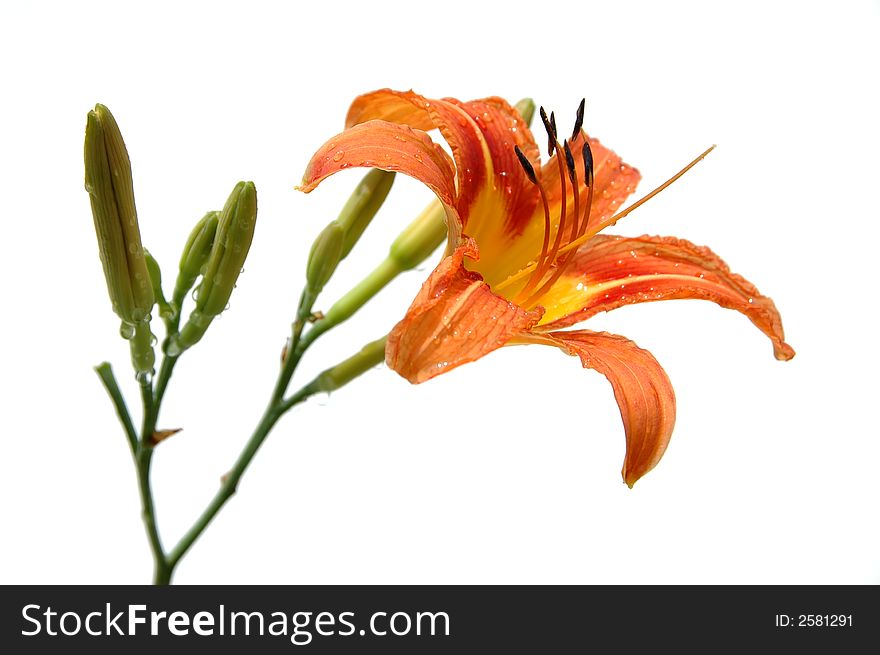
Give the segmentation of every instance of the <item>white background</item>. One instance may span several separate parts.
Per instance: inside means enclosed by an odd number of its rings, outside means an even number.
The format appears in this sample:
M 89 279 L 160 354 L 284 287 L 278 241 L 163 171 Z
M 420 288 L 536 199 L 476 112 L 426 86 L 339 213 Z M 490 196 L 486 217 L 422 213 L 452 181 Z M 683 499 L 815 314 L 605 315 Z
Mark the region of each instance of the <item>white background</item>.
M 658 467 L 630 491 L 619 479 L 625 441 L 618 411 L 605 379 L 551 348 L 508 348 L 421 386 L 413 387 L 382 366 L 332 397 L 311 401 L 283 419 L 243 479 L 238 493 L 178 568 L 178 583 L 879 583 L 876 268 L 880 10 L 877 3 L 552 3 L 402 2 L 353 3 L 17 3 L 0 10 L 0 52 L 3 74 L 1 172 L 3 182 L 2 459 L 0 463 L 0 583 L 142 583 L 152 574 L 128 449 L 92 366 L 111 360 L 137 416 L 136 388 L 105 290 L 83 181 L 82 140 L 86 112 L 97 102 L 107 103 L 119 121 L 132 157 L 143 241 L 163 265 L 170 288 L 180 248 L 194 221 L 206 210 L 220 207 L 237 179 L 255 180 L 261 208 L 254 245 L 229 310 L 177 367 L 160 425 L 185 429 L 157 451 L 153 476 L 163 539 L 172 546 L 215 491 L 265 406 L 297 298 L 310 240 L 339 209 L 361 173 L 345 171 L 308 196 L 293 191 L 313 150 L 340 129 L 354 95 L 387 86 L 437 97 L 532 96 L 569 124 L 580 97 L 587 96 L 586 128 L 643 172 L 643 194 L 714 142 L 719 147 L 691 173 L 617 226 L 620 233 L 676 235 L 711 247 L 778 303 L 796 359 L 775 362 L 769 341 L 740 315 L 697 300 L 648 304 L 596 317 L 584 326 L 624 334 L 656 354 L 678 391 L 678 421 L 670 448 Z M 303 364 L 301 382 L 385 332 L 399 319 L 430 267 L 400 279 L 359 316 L 324 339 Z M 389 242 L 431 196 L 418 183 L 399 178 L 388 204 L 318 304 L 325 308 L 383 256 Z

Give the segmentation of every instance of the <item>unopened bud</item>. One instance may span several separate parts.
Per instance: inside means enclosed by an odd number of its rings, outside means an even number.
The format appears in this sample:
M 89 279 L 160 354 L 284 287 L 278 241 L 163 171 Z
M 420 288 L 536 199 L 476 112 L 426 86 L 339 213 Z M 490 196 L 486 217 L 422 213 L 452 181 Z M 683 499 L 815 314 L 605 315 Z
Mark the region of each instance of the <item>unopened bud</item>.
M 255 185 L 251 182 L 239 182 L 232 192 L 219 216 L 213 243 L 196 296 L 196 306 L 178 335 L 167 342 L 166 353 L 170 356 L 178 356 L 186 349 L 200 340 L 215 317 L 225 309 L 242 269 L 252 241 L 257 214 L 257 199 Z
M 187 240 L 182 253 L 173 297 L 176 303 L 180 303 L 193 286 L 206 267 L 213 245 L 219 221 L 220 212 L 212 211 L 205 214 L 194 227 Z
M 515 104 L 515 108 L 526 123 L 526 124 L 531 125 L 535 111 L 536 106 L 534 102 L 531 98 L 523 98 Z
M 401 232 L 392 244 L 390 250 L 390 258 L 397 264 L 402 272 L 416 267 L 436 250 L 447 238 L 447 227 L 445 221 L 445 213 L 442 205 L 438 200 L 431 204 Z
M 311 249 L 307 265 L 306 279 L 308 292 L 313 296 L 317 296 L 334 273 L 338 264 L 342 258 L 343 248 L 345 240 L 345 231 L 338 221 L 333 221 L 325 227 L 316 239 Z
M 156 302 L 159 308 L 159 313 L 162 318 L 169 318 L 174 314 L 174 310 L 170 307 L 165 298 L 162 288 L 161 270 L 158 263 L 148 250 L 144 249 L 145 259 L 150 280 Z
M 340 260 L 346 258 L 384 202 L 394 182 L 395 173 L 376 169 L 367 173 L 352 194 L 340 213 L 337 221 L 344 231 L 345 237 Z
M 89 194 L 101 259 L 113 310 L 125 323 L 133 325 L 146 319 L 154 303 L 154 295 L 148 272 L 141 240 L 135 205 L 130 160 L 118 126 L 110 111 L 99 104 L 88 113 L 84 147 L 85 187 Z
M 253 238 L 257 212 L 257 195 L 253 182 L 239 182 L 233 190 L 220 214 L 216 234 L 196 302 L 197 309 L 205 315 L 215 316 L 222 312 L 227 304 L 245 261 Z
M 385 356 L 386 336 L 364 346 L 358 353 L 335 366 L 322 372 L 313 383 L 315 391 L 328 393 L 338 389 L 370 369 L 384 362 Z

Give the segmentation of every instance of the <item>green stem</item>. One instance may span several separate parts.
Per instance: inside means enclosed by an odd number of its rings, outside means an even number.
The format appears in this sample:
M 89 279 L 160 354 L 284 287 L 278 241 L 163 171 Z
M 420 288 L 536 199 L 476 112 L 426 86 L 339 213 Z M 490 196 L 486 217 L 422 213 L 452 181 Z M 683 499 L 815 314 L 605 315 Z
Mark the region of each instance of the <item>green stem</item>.
M 282 414 L 274 403 L 268 406 L 256 428 L 232 468 L 224 478 L 219 490 L 199 517 L 168 555 L 169 574 L 201 535 L 227 501 L 234 495 L 239 481 L 253 458 Z M 298 393 L 298 402 L 305 400 L 312 392 L 305 388 Z
M 170 356 L 166 355 L 163 359 L 159 373 L 156 379 L 156 385 L 154 395 L 154 403 L 156 410 L 156 420 L 158 420 L 158 413 L 171 376 L 175 365 L 180 356 Z
M 114 375 L 111 364 L 104 362 L 94 368 L 109 395 L 114 405 L 116 412 L 124 431 L 132 453 L 133 457 L 136 456 L 138 445 L 136 431 L 120 389 Z
M 150 480 L 151 462 L 154 450 L 151 441 L 155 428 L 157 406 L 154 402 L 152 384 L 146 377 L 141 380 L 141 390 L 144 412 L 140 441 L 138 445 L 136 457 L 136 466 L 138 485 L 142 507 L 142 518 L 154 560 L 154 584 L 169 584 L 171 574 L 159 534 Z
M 301 354 L 319 337 L 328 330 L 340 324 L 349 318 L 404 270 L 399 265 L 393 258 L 389 257 L 384 260 L 367 276 L 334 304 L 321 320 L 320 318 L 301 340 L 297 351 Z
M 308 384 L 286 399 L 273 397 L 256 428 L 232 468 L 224 478 L 220 488 L 197 520 L 168 555 L 169 578 L 178 563 L 204 531 L 227 501 L 234 495 L 239 481 L 260 447 L 276 423 L 285 413 L 311 396 L 320 392 L 330 392 L 340 388 L 381 362 L 384 358 L 385 337 L 368 344 L 356 354 L 333 367 L 324 371 Z M 295 368 L 295 358 L 292 352 L 285 364 Z M 281 374 L 275 390 L 286 388 Z

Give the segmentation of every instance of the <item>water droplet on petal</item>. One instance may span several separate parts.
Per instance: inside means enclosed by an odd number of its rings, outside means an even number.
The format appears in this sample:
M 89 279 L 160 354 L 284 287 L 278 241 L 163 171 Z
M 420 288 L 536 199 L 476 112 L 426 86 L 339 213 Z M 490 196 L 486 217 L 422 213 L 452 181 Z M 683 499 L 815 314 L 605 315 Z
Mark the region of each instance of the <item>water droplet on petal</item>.
M 343 150 L 338 150 L 333 156 L 333 161 L 338 162 L 343 158 L 345 154 Z

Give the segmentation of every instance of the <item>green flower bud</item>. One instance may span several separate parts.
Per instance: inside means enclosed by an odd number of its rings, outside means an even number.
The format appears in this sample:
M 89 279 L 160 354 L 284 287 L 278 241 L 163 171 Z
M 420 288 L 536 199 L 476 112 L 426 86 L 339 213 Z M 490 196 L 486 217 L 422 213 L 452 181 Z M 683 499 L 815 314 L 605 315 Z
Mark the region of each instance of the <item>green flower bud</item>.
M 88 113 L 84 147 L 85 187 L 89 194 L 101 259 L 113 310 L 125 323 L 134 324 L 146 319 L 154 303 L 154 295 L 147 268 L 138 225 L 129 157 L 117 123 L 110 112 L 105 106 L 99 104 Z
M 219 216 L 217 230 L 202 282 L 199 288 L 196 303 L 197 310 L 208 316 L 215 316 L 222 312 L 227 304 L 247 256 L 253 237 L 257 213 L 257 197 L 254 182 L 239 182 L 232 192 Z
M 148 250 L 144 249 L 144 253 L 148 272 L 155 299 L 159 309 L 160 316 L 163 318 L 170 318 L 174 312 L 167 302 L 162 291 L 161 276 L 161 270 L 158 263 L 149 252 Z
M 318 295 L 333 274 L 342 257 L 346 234 L 344 229 L 338 221 L 333 221 L 319 234 L 312 246 L 308 260 L 306 276 L 308 293 L 313 297 Z
M 387 337 L 383 337 L 366 345 L 356 354 L 337 365 L 322 372 L 312 383 L 316 392 L 331 392 L 340 388 L 363 373 L 385 361 L 385 349 Z
M 516 103 L 515 108 L 519 113 L 525 122 L 529 125 L 531 125 L 535 111 L 535 102 L 530 98 L 524 98 Z
M 384 202 L 394 182 L 395 173 L 376 169 L 367 173 L 352 194 L 340 213 L 337 221 L 345 232 L 345 238 L 340 260 L 346 258 Z
M 204 269 L 203 278 L 196 295 L 196 306 L 179 334 L 166 342 L 166 353 L 170 356 L 177 356 L 200 340 L 215 317 L 225 309 L 243 266 L 252 241 L 257 214 L 257 199 L 255 185 L 251 182 L 239 182 L 234 189 L 219 216 L 213 243 Z M 192 255 L 195 246 L 189 250 Z
M 438 200 L 430 204 L 422 213 L 401 232 L 392 244 L 390 250 L 390 258 L 397 264 L 401 271 L 409 270 L 417 266 L 436 250 L 441 243 L 447 238 L 447 227 L 445 221 L 445 213 L 442 205 Z
M 205 214 L 194 227 L 187 240 L 182 253 L 173 298 L 178 310 L 180 304 L 195 283 L 198 277 L 206 267 L 214 242 L 219 222 L 220 211 L 212 211 Z
M 419 265 L 439 247 L 447 238 L 447 229 L 445 221 L 445 212 L 441 203 L 435 200 L 424 209 L 398 236 L 392 244 L 388 256 L 366 277 L 333 305 L 306 335 L 300 345 L 300 352 L 323 333 L 348 319 L 398 275 Z

